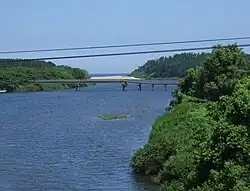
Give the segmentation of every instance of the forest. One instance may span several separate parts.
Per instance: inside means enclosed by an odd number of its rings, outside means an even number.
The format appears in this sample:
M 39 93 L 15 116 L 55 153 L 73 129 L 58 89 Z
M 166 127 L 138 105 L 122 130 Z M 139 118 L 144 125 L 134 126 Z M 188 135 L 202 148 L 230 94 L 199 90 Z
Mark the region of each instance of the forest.
M 188 69 L 185 76 L 181 79 L 178 87 L 173 93 L 174 98 L 164 115 L 158 117 L 153 125 L 149 138 L 146 144 L 135 152 L 131 159 L 131 166 L 135 172 L 150 176 L 156 183 L 160 184 L 160 190 L 165 191 L 231 191 L 250 190 L 250 84 L 250 62 L 245 53 L 235 44 L 224 47 L 219 45 L 213 48 L 212 52 L 202 61 L 201 65 Z
M 38 85 L 32 84 L 32 81 L 42 79 L 48 80 L 65 79 L 84 79 L 88 78 L 88 71 L 77 68 L 73 68 L 68 66 L 62 66 L 64 65 L 58 66 L 52 62 L 40 61 L 30 61 L 19 59 L 0 59 L 0 89 L 5 89 L 9 92 L 18 91 L 38 91 L 54 89 L 69 88 L 73 85 L 59 84 L 47 84 Z
M 210 53 L 183 53 L 179 54 L 176 54 L 172 56 L 166 57 L 161 57 L 158 59 L 153 60 L 149 60 L 143 65 L 134 70 L 130 75 L 134 77 L 149 79 L 156 79 L 169 78 L 167 79 L 174 78 L 179 78 L 184 77 L 187 73 L 186 74 L 187 69 L 201 65 L 204 60 L 209 54 Z M 250 58 L 250 55 L 244 55 L 249 58 Z

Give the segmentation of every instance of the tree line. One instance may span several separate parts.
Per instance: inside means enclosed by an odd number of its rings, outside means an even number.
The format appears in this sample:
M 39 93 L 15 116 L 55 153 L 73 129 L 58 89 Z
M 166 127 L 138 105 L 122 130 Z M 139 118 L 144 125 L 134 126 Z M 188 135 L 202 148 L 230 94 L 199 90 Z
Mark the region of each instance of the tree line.
M 49 61 L 50 62 L 42 61 L 32 61 L 21 59 L 0 59 L 0 69 L 5 68 L 13 68 L 17 67 L 34 68 L 52 68 L 57 66 L 53 63 Z
M 156 182 L 160 184 L 160 189 L 164 191 L 225 191 L 250 190 L 250 79 L 250 62 L 247 55 L 239 48 L 234 44 L 226 47 L 218 46 L 214 47 L 211 53 L 203 60 L 201 65 L 188 69 L 185 76 L 181 79 L 178 87 L 173 93 L 174 98 L 164 115 L 157 118 L 152 128 L 151 133 L 147 142 L 144 146 L 136 151 L 131 160 L 131 166 L 135 172 L 151 176 Z
M 38 80 L 48 80 L 71 79 L 84 79 L 88 78 L 88 71 L 77 68 L 73 68 L 68 66 L 58 66 L 51 62 L 41 61 L 30 61 L 19 59 L 0 59 L 0 88 L 9 91 L 36 91 L 49 89 L 68 88 L 73 85 L 54 84 L 56 85 L 36 85 L 32 84 L 33 81 Z
M 130 75 L 136 77 L 149 79 L 160 78 L 180 78 L 185 76 L 186 74 L 187 69 L 201 65 L 203 61 L 209 54 L 210 53 L 183 53 L 179 54 L 176 54 L 172 56 L 166 57 L 161 57 L 158 59 L 153 60 L 149 60 L 143 65 L 134 70 Z M 249 58 L 250 58 L 250 55 L 244 55 Z

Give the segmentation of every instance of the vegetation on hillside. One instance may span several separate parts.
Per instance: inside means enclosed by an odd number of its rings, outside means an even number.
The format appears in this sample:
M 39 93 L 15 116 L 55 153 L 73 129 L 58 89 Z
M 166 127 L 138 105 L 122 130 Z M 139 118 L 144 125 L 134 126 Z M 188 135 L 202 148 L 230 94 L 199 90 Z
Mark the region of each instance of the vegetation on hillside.
M 186 76 L 187 69 L 192 68 L 198 66 L 200 66 L 205 59 L 205 58 L 211 54 L 207 53 L 182 53 L 180 54 L 176 54 L 172 56 L 166 57 L 161 57 L 158 59 L 152 60 L 148 60 L 144 65 L 133 71 L 130 75 L 136 77 L 149 79 L 160 78 L 181 78 L 185 76 Z M 250 59 L 250 55 L 245 55 L 248 56 Z
M 88 78 L 88 74 L 86 70 L 82 70 L 78 68 L 72 68 L 68 66 L 56 66 L 53 62 L 37 61 L 27 61 L 18 59 L 16 60 L 5 60 L 1 59 L 0 62 L 0 89 L 5 89 L 10 92 L 13 91 L 38 91 L 52 89 L 68 88 L 73 86 L 71 85 L 56 84 L 48 85 L 38 85 L 32 84 L 33 81 L 41 79 L 49 80 L 58 79 L 84 79 Z
M 158 59 L 153 60 L 149 60 L 142 66 L 132 72 L 131 75 L 135 77 L 150 79 L 151 78 L 177 78 L 185 76 L 186 72 L 188 68 L 197 66 L 201 64 L 201 63 L 207 55 L 206 53 L 197 54 L 195 53 L 182 53 L 180 54 L 176 54 L 172 56 L 166 57 L 161 57 Z
M 0 68 L 14 68 L 18 67 L 33 68 L 52 68 L 57 66 L 53 63 L 49 61 L 50 62 L 42 61 L 32 61 L 21 59 L 0 59 Z
M 184 191 L 188 190 L 195 191 L 225 191 L 250 190 L 250 139 L 249 135 L 250 129 L 250 63 L 246 58 L 244 52 L 235 45 L 230 45 L 226 47 L 217 46 L 213 49 L 211 54 L 204 60 L 201 66 L 188 70 L 188 74 L 182 79 L 178 89 L 173 94 L 175 98 L 169 111 L 155 121 L 148 141 L 143 148 L 138 149 L 131 160 L 131 165 L 135 172 L 137 172 L 152 176 L 156 182 L 161 183 L 161 190 L 172 191 Z

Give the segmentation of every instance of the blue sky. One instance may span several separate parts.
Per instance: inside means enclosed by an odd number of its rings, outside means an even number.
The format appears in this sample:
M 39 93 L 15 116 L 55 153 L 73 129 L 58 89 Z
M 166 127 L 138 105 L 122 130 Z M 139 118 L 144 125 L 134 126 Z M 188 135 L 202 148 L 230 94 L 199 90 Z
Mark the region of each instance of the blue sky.
M 205 39 L 250 36 L 249 14 L 250 0 L 211 0 L 207 1 L 203 0 L 126 0 L 20 0 L 0 0 L 0 21 L 1 25 L 0 46 L 0 51 L 73 47 L 94 46 L 112 44 L 137 43 Z M 60 60 L 52 61 L 58 64 L 64 64 L 87 69 L 91 73 L 117 73 L 130 72 L 138 66 L 143 64 L 149 59 L 154 59 L 161 56 L 166 56 L 170 54 L 151 54 L 147 55 L 138 55 L 114 57 Z M 180 45 L 170 45 L 150 47 L 97 50 L 86 50 L 70 52 L 31 53 L 6 55 L 0 55 L 1 58 L 12 57 L 26 58 L 91 54 L 124 51 L 134 51 L 194 47 L 208 45 L 207 43 L 198 43 L 200 44 Z M 239 41 L 239 43 L 250 43 L 250 40 L 246 41 Z M 250 48 L 245 50 L 250 52 Z

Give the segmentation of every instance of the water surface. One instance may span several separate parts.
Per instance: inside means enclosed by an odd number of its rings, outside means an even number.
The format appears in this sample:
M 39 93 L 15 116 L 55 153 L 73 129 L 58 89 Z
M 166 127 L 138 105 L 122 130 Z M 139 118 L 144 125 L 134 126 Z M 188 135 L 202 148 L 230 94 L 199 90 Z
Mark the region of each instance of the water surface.
M 0 94 L 0 191 L 30 191 L 50 190 L 48 191 L 69 190 L 75 191 L 82 190 L 98 190 L 135 191 L 146 190 L 153 191 L 157 187 L 143 178 L 134 175 L 129 166 L 129 160 L 134 151 L 145 143 L 151 130 L 151 126 L 155 119 L 164 112 L 165 108 L 169 103 L 171 98 L 171 87 L 166 92 L 163 87 L 155 87 L 154 91 L 151 90 L 151 86 L 144 86 L 140 93 L 135 85 L 129 85 L 128 91 L 122 92 L 119 84 L 99 84 L 95 87 L 81 88 L 81 92 L 76 92 L 72 90 L 48 92 L 22 93 Z M 100 120 L 97 116 L 101 114 L 127 114 L 134 117 L 126 119 L 106 121 Z

